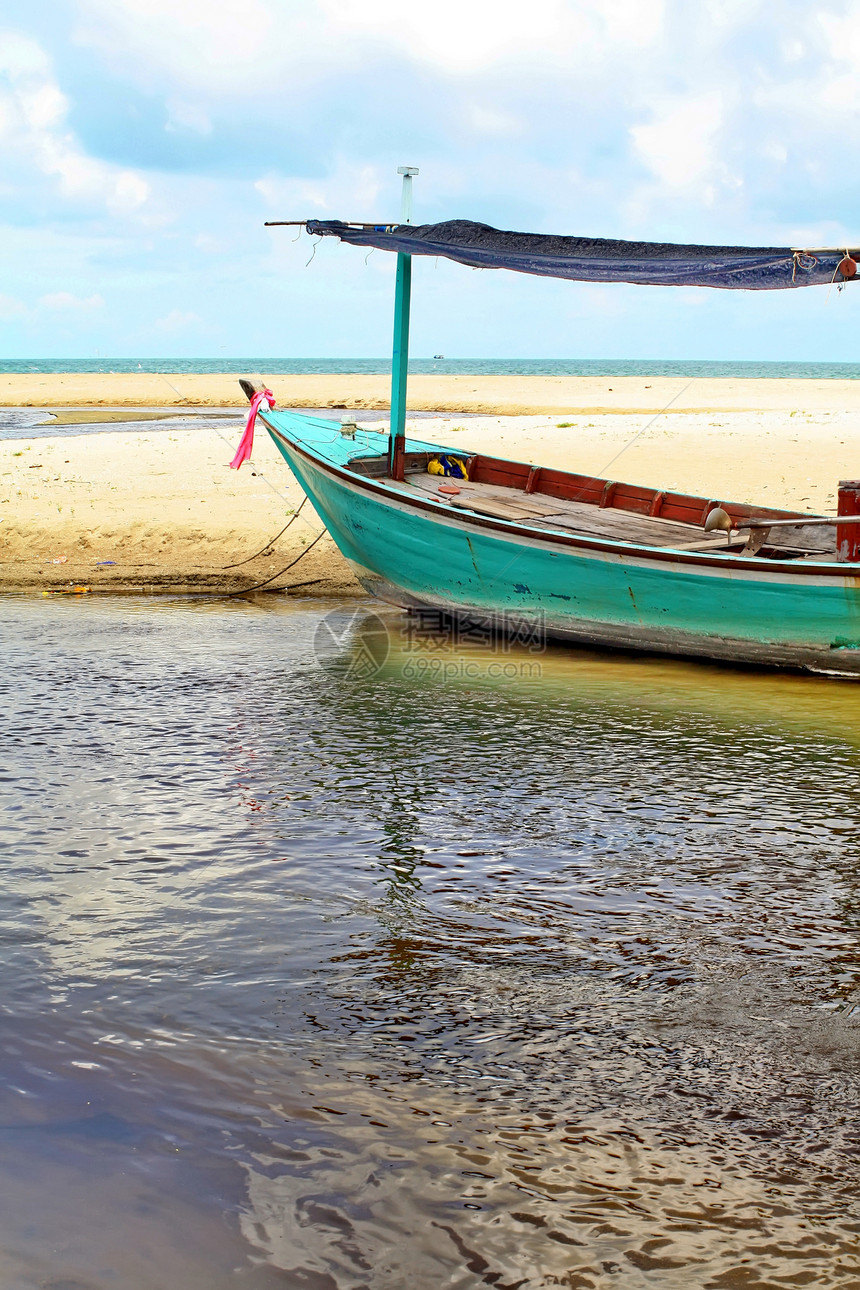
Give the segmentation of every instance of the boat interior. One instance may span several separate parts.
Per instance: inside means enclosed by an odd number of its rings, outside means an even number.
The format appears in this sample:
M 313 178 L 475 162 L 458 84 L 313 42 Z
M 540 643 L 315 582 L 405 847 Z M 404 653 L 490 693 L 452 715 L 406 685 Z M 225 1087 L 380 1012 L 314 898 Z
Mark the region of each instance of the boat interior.
M 348 466 L 356 473 L 380 479 L 408 493 L 419 492 L 440 505 L 545 531 L 553 530 L 667 549 L 783 560 L 836 560 L 836 524 L 813 527 L 784 525 L 786 520 L 811 518 L 800 512 L 765 508 L 665 491 L 482 455 L 446 454 L 464 464 L 468 478 L 458 478 L 432 473 L 428 468 L 443 452 L 438 453 L 406 451 L 402 482 L 390 477 L 387 455 L 353 457 Z M 706 533 L 702 530 L 707 515 L 718 506 L 727 512 L 734 524 L 768 519 L 782 522 L 778 528 Z

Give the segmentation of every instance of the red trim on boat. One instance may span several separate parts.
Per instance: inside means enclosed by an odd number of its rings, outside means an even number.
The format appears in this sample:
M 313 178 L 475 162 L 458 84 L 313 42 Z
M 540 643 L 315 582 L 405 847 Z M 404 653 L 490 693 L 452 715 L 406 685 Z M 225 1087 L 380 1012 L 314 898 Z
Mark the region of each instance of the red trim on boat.
M 536 529 L 513 520 L 496 520 L 459 508 L 455 513 L 442 503 L 409 494 L 388 484 L 328 462 L 289 438 L 269 423 L 261 413 L 261 418 L 273 435 L 320 469 L 364 491 L 376 494 L 438 517 L 443 506 L 445 516 L 471 526 L 525 537 L 538 542 L 627 555 L 633 547 L 636 558 L 692 566 L 702 566 L 720 569 L 728 574 L 747 574 L 788 573 L 800 577 L 848 577 L 860 581 L 860 565 L 831 562 L 782 561 L 757 557 L 715 556 L 700 552 L 687 552 L 554 530 Z M 800 513 L 757 508 L 746 505 L 727 504 L 734 518 L 808 518 Z M 618 484 L 614 495 L 646 503 L 637 513 L 647 515 L 657 490 Z M 555 496 L 547 486 L 547 475 L 558 474 L 564 481 L 581 479 L 592 486 L 610 481 L 543 470 L 540 493 Z M 688 502 L 696 504 L 682 518 L 700 528 L 702 498 L 688 497 Z M 660 519 L 680 519 L 671 506 L 664 505 Z M 508 486 L 523 487 L 531 467 L 521 464 L 522 482 Z M 476 476 L 476 482 L 504 482 L 481 475 Z M 598 503 L 603 488 L 592 493 Z M 574 500 L 589 501 L 589 497 L 578 494 Z M 633 510 L 631 504 L 619 509 Z

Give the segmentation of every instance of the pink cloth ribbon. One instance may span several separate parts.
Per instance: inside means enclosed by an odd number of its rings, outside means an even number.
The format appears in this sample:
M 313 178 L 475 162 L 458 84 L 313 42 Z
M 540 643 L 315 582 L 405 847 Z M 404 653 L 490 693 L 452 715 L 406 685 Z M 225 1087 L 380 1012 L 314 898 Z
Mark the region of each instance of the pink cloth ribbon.
M 250 407 L 245 430 L 235 455 L 230 464 L 230 469 L 239 469 L 243 463 L 250 459 L 253 447 L 255 424 L 259 408 L 265 400 L 271 408 L 275 406 L 275 396 L 271 390 L 267 388 L 254 394 L 251 400 Z

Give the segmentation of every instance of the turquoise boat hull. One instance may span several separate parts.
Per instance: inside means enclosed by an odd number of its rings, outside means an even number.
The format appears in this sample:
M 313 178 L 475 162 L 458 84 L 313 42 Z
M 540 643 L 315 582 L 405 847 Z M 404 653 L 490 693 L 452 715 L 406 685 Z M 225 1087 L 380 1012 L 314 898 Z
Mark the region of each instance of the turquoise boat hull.
M 343 437 L 336 422 L 269 410 L 262 417 L 272 437 L 340 549 L 369 593 L 403 607 L 435 609 L 520 631 L 578 643 L 766 665 L 860 675 L 860 565 L 822 561 L 783 562 L 719 554 L 676 551 L 528 527 L 451 509 L 430 497 L 349 469 L 350 460 L 385 455 L 388 436 L 359 431 L 354 439 Z M 464 452 L 408 439 L 405 451 Z

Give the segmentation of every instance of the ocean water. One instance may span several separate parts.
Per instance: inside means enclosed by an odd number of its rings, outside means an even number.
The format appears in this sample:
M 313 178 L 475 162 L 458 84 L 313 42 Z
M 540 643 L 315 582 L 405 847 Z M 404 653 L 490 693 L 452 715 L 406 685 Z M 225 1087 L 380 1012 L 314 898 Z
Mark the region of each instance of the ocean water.
M 412 374 L 574 376 L 663 376 L 691 378 L 718 377 L 832 379 L 860 379 L 860 363 L 680 360 L 584 360 L 450 359 L 410 359 L 409 370 Z M 325 359 L 291 359 L 267 357 L 235 358 L 162 359 L 151 358 L 43 359 L 0 360 L 0 373 L 131 373 L 139 371 L 174 374 L 232 373 L 237 375 L 386 374 L 390 371 L 390 358 L 368 359 L 343 358 Z
M 0 1284 L 9 1290 L 470 1290 L 474 1287 L 706 1288 L 860 1285 L 860 757 L 860 688 L 839 682 L 563 650 L 503 650 L 408 628 L 402 615 L 358 603 L 19 597 L 1 601 L 4 899 L 0 908 Z

